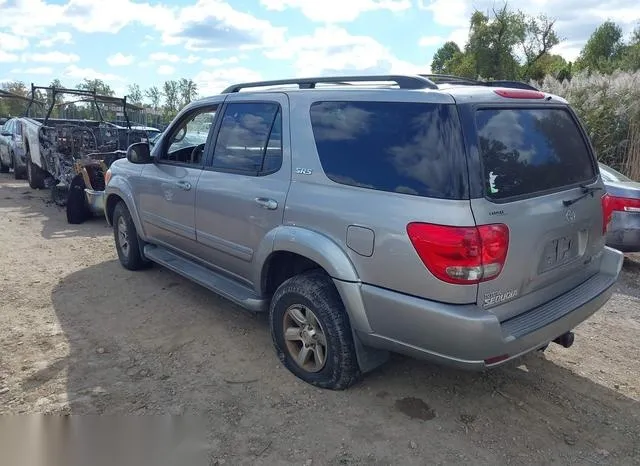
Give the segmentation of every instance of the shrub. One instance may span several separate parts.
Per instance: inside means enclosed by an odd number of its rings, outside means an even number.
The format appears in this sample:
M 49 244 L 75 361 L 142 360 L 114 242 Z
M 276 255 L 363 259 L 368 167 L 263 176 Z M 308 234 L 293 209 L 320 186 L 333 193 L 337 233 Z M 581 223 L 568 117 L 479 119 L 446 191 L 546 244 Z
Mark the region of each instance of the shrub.
M 545 77 L 541 84 L 533 83 L 543 90 L 563 97 L 570 103 L 587 129 L 600 161 L 615 168 L 636 179 L 640 174 L 640 154 L 640 71 L 632 72 L 616 71 L 610 75 L 583 72 L 575 74 L 571 80 L 560 81 L 550 76 Z

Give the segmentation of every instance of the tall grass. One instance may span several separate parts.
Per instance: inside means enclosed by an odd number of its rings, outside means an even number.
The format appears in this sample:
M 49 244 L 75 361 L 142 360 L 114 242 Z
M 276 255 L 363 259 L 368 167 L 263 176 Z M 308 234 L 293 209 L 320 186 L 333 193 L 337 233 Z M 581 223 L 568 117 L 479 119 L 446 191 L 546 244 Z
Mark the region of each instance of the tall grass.
M 542 83 L 536 83 L 543 90 L 558 95 L 568 100 L 586 127 L 600 161 L 623 172 L 632 178 L 640 181 L 640 71 L 632 72 L 617 71 L 610 75 L 595 73 L 589 74 L 585 72 L 574 75 L 571 81 L 565 80 L 561 82 L 550 76 L 545 77 Z

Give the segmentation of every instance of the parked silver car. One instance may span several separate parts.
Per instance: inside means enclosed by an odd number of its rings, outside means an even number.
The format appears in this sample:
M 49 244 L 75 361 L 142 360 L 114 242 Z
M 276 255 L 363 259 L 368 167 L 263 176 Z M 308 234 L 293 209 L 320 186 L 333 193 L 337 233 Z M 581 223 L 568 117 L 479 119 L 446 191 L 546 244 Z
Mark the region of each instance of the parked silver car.
M 555 342 L 568 348 L 573 342 L 572 330 L 608 301 L 622 266 L 622 253 L 605 246 L 604 188 L 588 137 L 568 103 L 557 96 L 529 89 L 437 76 L 341 76 L 239 84 L 183 108 L 151 150 L 146 142 L 129 146 L 126 159 L 114 161 L 107 174 L 106 220 L 113 226 L 117 254 L 124 268 L 136 270 L 156 262 L 255 312 L 268 312 L 273 342 L 282 364 L 305 382 L 331 389 L 344 389 L 386 360 L 390 350 L 473 370 L 494 367 Z
M 11 118 L 6 121 L 0 129 L 0 173 L 6 173 L 13 169 L 15 179 L 21 179 L 26 178 L 26 155 L 25 144 L 23 138 L 23 128 L 22 124 L 18 118 Z
M 640 183 L 634 181 L 605 164 L 599 163 L 600 172 L 608 194 L 608 209 L 611 214 L 607 235 L 607 245 L 626 253 L 635 252 L 640 252 Z

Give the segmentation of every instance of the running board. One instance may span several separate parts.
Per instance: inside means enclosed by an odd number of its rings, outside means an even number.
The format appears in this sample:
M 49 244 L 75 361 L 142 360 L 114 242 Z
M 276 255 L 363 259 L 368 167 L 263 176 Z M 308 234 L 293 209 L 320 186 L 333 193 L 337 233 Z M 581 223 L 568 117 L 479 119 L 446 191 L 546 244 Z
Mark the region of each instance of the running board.
M 200 265 L 169 250 L 163 247 L 149 244 L 144 246 L 144 254 L 146 258 L 163 266 L 181 275 L 250 311 L 257 312 L 262 312 L 268 310 L 268 300 L 261 298 L 252 290 L 233 280 Z

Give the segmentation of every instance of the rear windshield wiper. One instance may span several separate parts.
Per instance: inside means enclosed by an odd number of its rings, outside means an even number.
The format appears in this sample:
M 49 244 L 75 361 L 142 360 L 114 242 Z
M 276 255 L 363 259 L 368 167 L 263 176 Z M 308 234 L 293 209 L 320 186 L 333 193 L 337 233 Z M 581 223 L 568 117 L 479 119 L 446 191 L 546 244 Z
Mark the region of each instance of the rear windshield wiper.
M 604 189 L 598 186 L 591 187 L 584 185 L 579 186 L 582 190 L 582 195 L 574 199 L 570 200 L 564 200 L 563 202 L 563 206 L 567 207 L 572 205 L 579 201 L 591 193 L 592 197 L 594 193 L 598 191 Z

